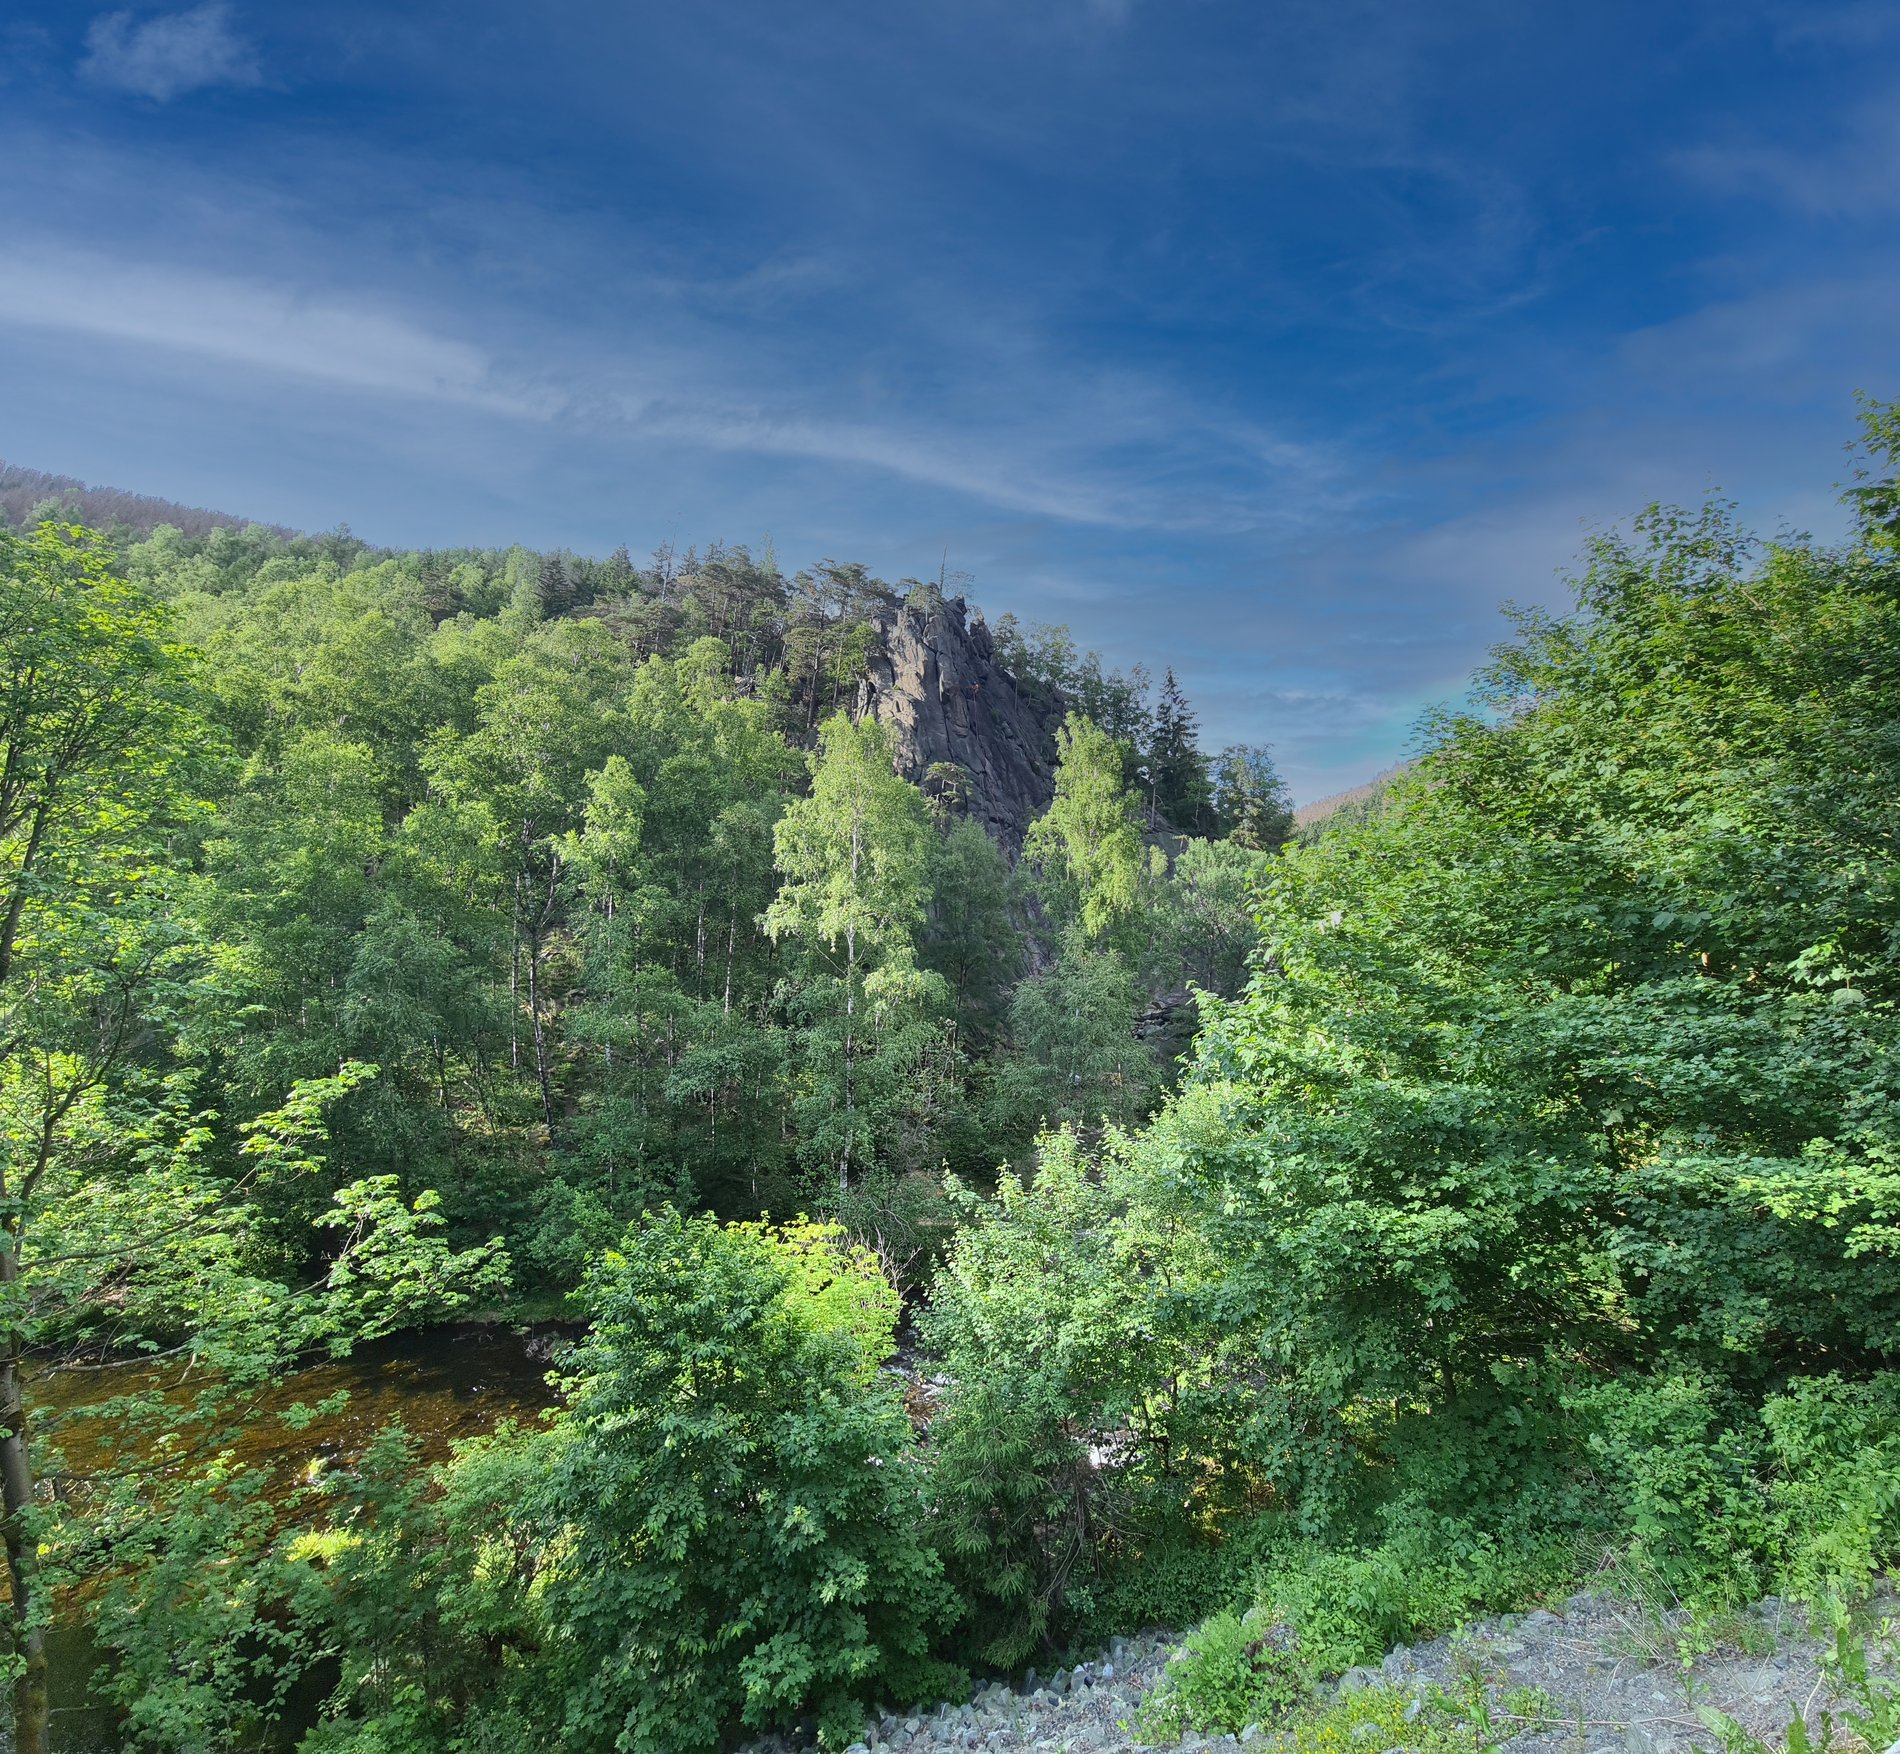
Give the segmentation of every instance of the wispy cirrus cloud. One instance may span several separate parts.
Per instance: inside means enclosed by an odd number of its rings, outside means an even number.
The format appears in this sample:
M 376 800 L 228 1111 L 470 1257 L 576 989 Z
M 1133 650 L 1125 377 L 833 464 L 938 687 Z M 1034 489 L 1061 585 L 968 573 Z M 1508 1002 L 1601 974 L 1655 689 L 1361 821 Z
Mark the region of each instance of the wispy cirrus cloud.
M 1752 133 L 1700 144 L 1675 153 L 1670 160 L 1677 172 L 1703 188 L 1726 197 L 1773 204 L 1806 217 L 1832 220 L 1883 217 L 1900 207 L 1900 86 L 1892 85 L 1841 108 L 1829 134 L 1796 146 L 1784 139 Z
M 0 322 L 73 333 L 137 347 L 156 348 L 357 390 L 396 394 L 517 415 L 545 417 L 556 405 L 547 393 L 501 380 L 491 355 L 469 342 L 443 335 L 384 308 L 310 295 L 294 287 L 74 250 L 16 244 L 0 262 Z
M 148 354 L 156 351 L 370 397 L 397 397 L 702 451 L 840 465 L 955 494 L 995 510 L 1119 530 L 1236 530 L 1286 524 L 1332 502 L 1341 466 L 1331 455 L 1245 421 L 1211 414 L 1156 385 L 1114 380 L 1057 389 L 1062 369 L 1017 343 L 1018 367 L 1035 373 L 1055 411 L 1036 414 L 937 406 L 928 420 L 894 408 L 854 410 L 831 405 L 796 375 L 782 376 L 762 394 L 734 395 L 720 330 L 584 338 L 535 336 L 528 370 L 505 364 L 506 350 L 466 338 L 471 325 L 322 289 L 306 279 L 266 279 L 28 241 L 0 263 L 0 324 L 67 332 Z M 489 322 L 507 329 L 506 313 L 489 313 Z
M 858 466 L 962 495 L 990 507 L 1077 524 L 1132 531 L 1240 531 L 1301 520 L 1338 493 L 1335 465 L 1321 450 L 1203 423 L 1195 432 L 1193 414 L 1179 410 L 1176 423 L 1149 433 L 1157 453 L 1189 443 L 1218 451 L 1229 482 L 1170 483 L 1170 459 L 1160 454 L 1116 461 L 1098 454 L 1113 433 L 1087 419 L 1015 426 L 1005 423 L 920 433 L 914 424 L 818 417 L 755 407 L 653 404 L 629 413 L 629 421 L 648 435 L 674 437 L 709 448 Z
M 1802 0 L 1778 8 L 1775 33 L 1782 44 L 1801 48 L 1845 46 L 1858 50 L 1878 45 L 1900 33 L 1900 17 L 1886 0 Z
M 82 78 L 94 83 L 164 103 L 190 92 L 217 86 L 248 87 L 262 83 L 261 69 L 254 49 L 233 29 L 230 7 L 213 0 L 196 7 L 139 21 L 129 9 L 105 14 L 94 20 L 87 33 L 87 52 L 78 69 Z

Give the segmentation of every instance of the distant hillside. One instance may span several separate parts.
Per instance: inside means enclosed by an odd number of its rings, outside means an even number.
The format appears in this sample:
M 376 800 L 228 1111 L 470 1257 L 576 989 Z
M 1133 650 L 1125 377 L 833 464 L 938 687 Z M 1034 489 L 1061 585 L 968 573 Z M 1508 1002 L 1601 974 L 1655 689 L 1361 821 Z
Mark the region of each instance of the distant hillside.
M 1305 829 L 1316 825 L 1345 807 L 1363 803 L 1385 788 L 1388 783 L 1412 765 L 1411 761 L 1401 761 L 1376 774 L 1357 786 L 1296 807 L 1294 814 L 1295 829 Z
M 100 529 L 121 527 L 143 537 L 161 525 L 173 525 L 188 535 L 204 535 L 217 528 L 241 530 L 253 522 L 227 513 L 182 505 L 165 499 L 109 487 L 94 487 L 79 479 L 23 467 L 0 460 L 0 516 L 14 527 L 33 520 L 33 514 L 55 501 L 79 521 Z M 287 537 L 294 533 L 281 526 L 265 526 L 275 534 Z
M 851 686 L 833 690 L 832 707 L 858 696 L 857 708 L 895 727 L 904 776 L 923 786 L 948 763 L 967 775 L 966 807 L 1014 858 L 1031 823 L 1053 796 L 1054 732 L 1068 700 L 1047 678 L 1024 683 L 1016 672 L 1034 672 L 1037 660 L 1009 617 L 1000 631 L 1006 651 L 999 651 L 980 612 L 927 586 L 902 594 L 847 567 L 836 582 L 839 626 L 861 621 L 864 633 Z M 551 615 L 605 616 L 617 626 L 645 618 L 661 624 L 631 637 L 647 650 L 670 650 L 707 631 L 732 636 L 741 623 L 754 638 L 774 619 L 790 620 L 783 581 L 754 567 L 747 556 L 712 550 L 703 562 L 689 554 L 674 573 L 670 554 L 659 577 L 596 578 L 600 566 L 564 552 L 538 558 L 535 591 Z M 195 539 L 220 531 L 266 531 L 266 550 L 225 557 L 233 576 L 220 579 L 220 589 L 243 588 L 241 574 L 261 563 L 273 542 L 308 541 L 284 528 L 0 461 L 0 518 L 16 527 L 59 516 L 113 533 L 121 543 L 140 540 L 166 524 Z M 829 641 L 848 643 L 835 627 L 815 640 L 821 656 Z M 814 721 L 820 688 L 809 680 Z
M 640 654 L 676 656 L 705 634 L 729 643 L 734 684 L 749 693 L 774 666 L 782 668 L 796 708 L 784 730 L 800 747 L 812 743 L 821 714 L 848 705 L 893 727 L 902 774 L 935 796 L 947 784 L 1013 861 L 1053 794 L 1057 727 L 1072 708 L 1145 752 L 1155 730 L 1145 677 L 1113 673 L 1062 626 L 1024 626 L 1010 613 L 991 624 L 962 596 L 908 578 L 889 586 L 858 565 L 828 561 L 788 581 L 769 558 L 756 563 L 744 548 L 656 552 L 651 569 L 637 569 L 623 547 L 605 562 L 566 551 L 377 549 L 342 530 L 325 537 L 0 461 L 0 526 L 24 527 L 48 517 L 81 523 L 107 533 L 126 554 L 162 525 L 179 529 L 188 542 L 165 567 L 191 566 L 193 590 L 245 595 L 258 568 L 290 548 L 348 569 L 376 557 L 415 577 L 419 599 L 437 622 L 459 613 L 489 617 L 514 593 L 543 617 L 603 619 Z M 1305 808 L 1298 822 L 1365 794 L 1383 775 L 1358 790 Z M 1169 829 L 1168 813 L 1139 771 L 1132 779 Z

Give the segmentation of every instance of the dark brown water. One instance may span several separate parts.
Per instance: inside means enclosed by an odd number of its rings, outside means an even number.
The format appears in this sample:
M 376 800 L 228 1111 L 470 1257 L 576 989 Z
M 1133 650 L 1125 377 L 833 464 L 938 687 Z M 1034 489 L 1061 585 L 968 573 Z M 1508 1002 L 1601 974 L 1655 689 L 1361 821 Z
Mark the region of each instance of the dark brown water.
M 300 1476 L 313 1462 L 346 1466 L 381 1428 L 398 1421 L 418 1440 L 426 1461 L 445 1459 L 455 1441 L 484 1434 L 506 1417 L 531 1419 L 554 1399 L 546 1384 L 549 1351 L 562 1337 L 545 1329 L 530 1335 L 495 1326 L 465 1326 L 402 1335 L 359 1349 L 350 1359 L 313 1365 L 260 1397 L 234 1448 L 243 1461 Z M 118 1748 L 111 1714 L 88 1697 L 87 1681 L 100 1658 L 80 1625 L 60 1623 L 48 1635 L 54 1688 L 54 1748 L 68 1754 Z M 47 1412 L 82 1415 L 65 1443 L 69 1463 L 83 1469 L 87 1461 L 83 1409 L 110 1396 L 157 1387 L 187 1393 L 196 1385 L 180 1371 L 129 1363 L 98 1370 L 51 1373 L 30 1384 L 31 1404 Z M 277 1416 L 298 1404 L 314 1405 L 341 1391 L 349 1396 L 342 1409 L 294 1432 Z

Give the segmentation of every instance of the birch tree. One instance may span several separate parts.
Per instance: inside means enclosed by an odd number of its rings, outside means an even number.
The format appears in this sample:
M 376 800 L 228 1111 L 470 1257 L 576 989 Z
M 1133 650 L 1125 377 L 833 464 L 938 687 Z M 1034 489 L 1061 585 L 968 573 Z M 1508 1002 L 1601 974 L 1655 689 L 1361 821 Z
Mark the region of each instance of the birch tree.
M 775 854 L 783 883 L 764 919 L 769 934 L 797 946 L 799 967 L 788 988 L 788 1002 L 801 1027 L 803 1062 L 797 1113 L 809 1157 L 835 1164 L 840 1192 L 849 1192 L 854 1174 L 878 1161 L 880 1125 L 902 1100 L 903 1073 L 922 1053 L 945 994 L 942 978 L 918 966 L 916 944 L 926 916 L 933 843 L 927 808 L 919 790 L 895 773 L 892 734 L 873 720 L 855 724 L 841 712 L 822 727 L 808 796 L 791 804 L 775 829 Z

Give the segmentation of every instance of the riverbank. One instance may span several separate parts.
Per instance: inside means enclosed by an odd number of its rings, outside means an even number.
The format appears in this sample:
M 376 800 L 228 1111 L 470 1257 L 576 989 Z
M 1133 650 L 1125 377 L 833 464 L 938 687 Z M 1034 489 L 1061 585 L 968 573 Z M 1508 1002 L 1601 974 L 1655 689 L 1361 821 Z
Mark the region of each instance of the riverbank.
M 418 1458 L 425 1464 L 446 1460 L 457 1442 L 487 1434 L 505 1418 L 532 1423 L 556 1398 L 547 1383 L 551 1357 L 573 1328 L 478 1320 L 411 1330 L 360 1346 L 348 1358 L 318 1360 L 254 1395 L 235 1431 L 219 1445 L 236 1463 L 268 1474 L 272 1501 L 290 1503 L 317 1471 L 353 1466 L 378 1432 L 399 1422 L 416 1441 Z M 31 1392 L 63 1461 L 48 1486 L 67 1494 L 84 1492 L 90 1474 L 116 1466 L 114 1397 L 156 1391 L 186 1406 L 200 1385 L 201 1370 L 186 1360 L 157 1364 L 137 1358 L 29 1375 Z M 92 1672 L 102 1658 L 78 1609 L 69 1598 L 60 1603 L 47 1637 L 53 1658 L 53 1746 L 56 1754 L 97 1754 L 120 1747 L 117 1712 L 92 1694 Z M 285 1418 L 299 1407 L 324 1409 L 312 1419 Z

